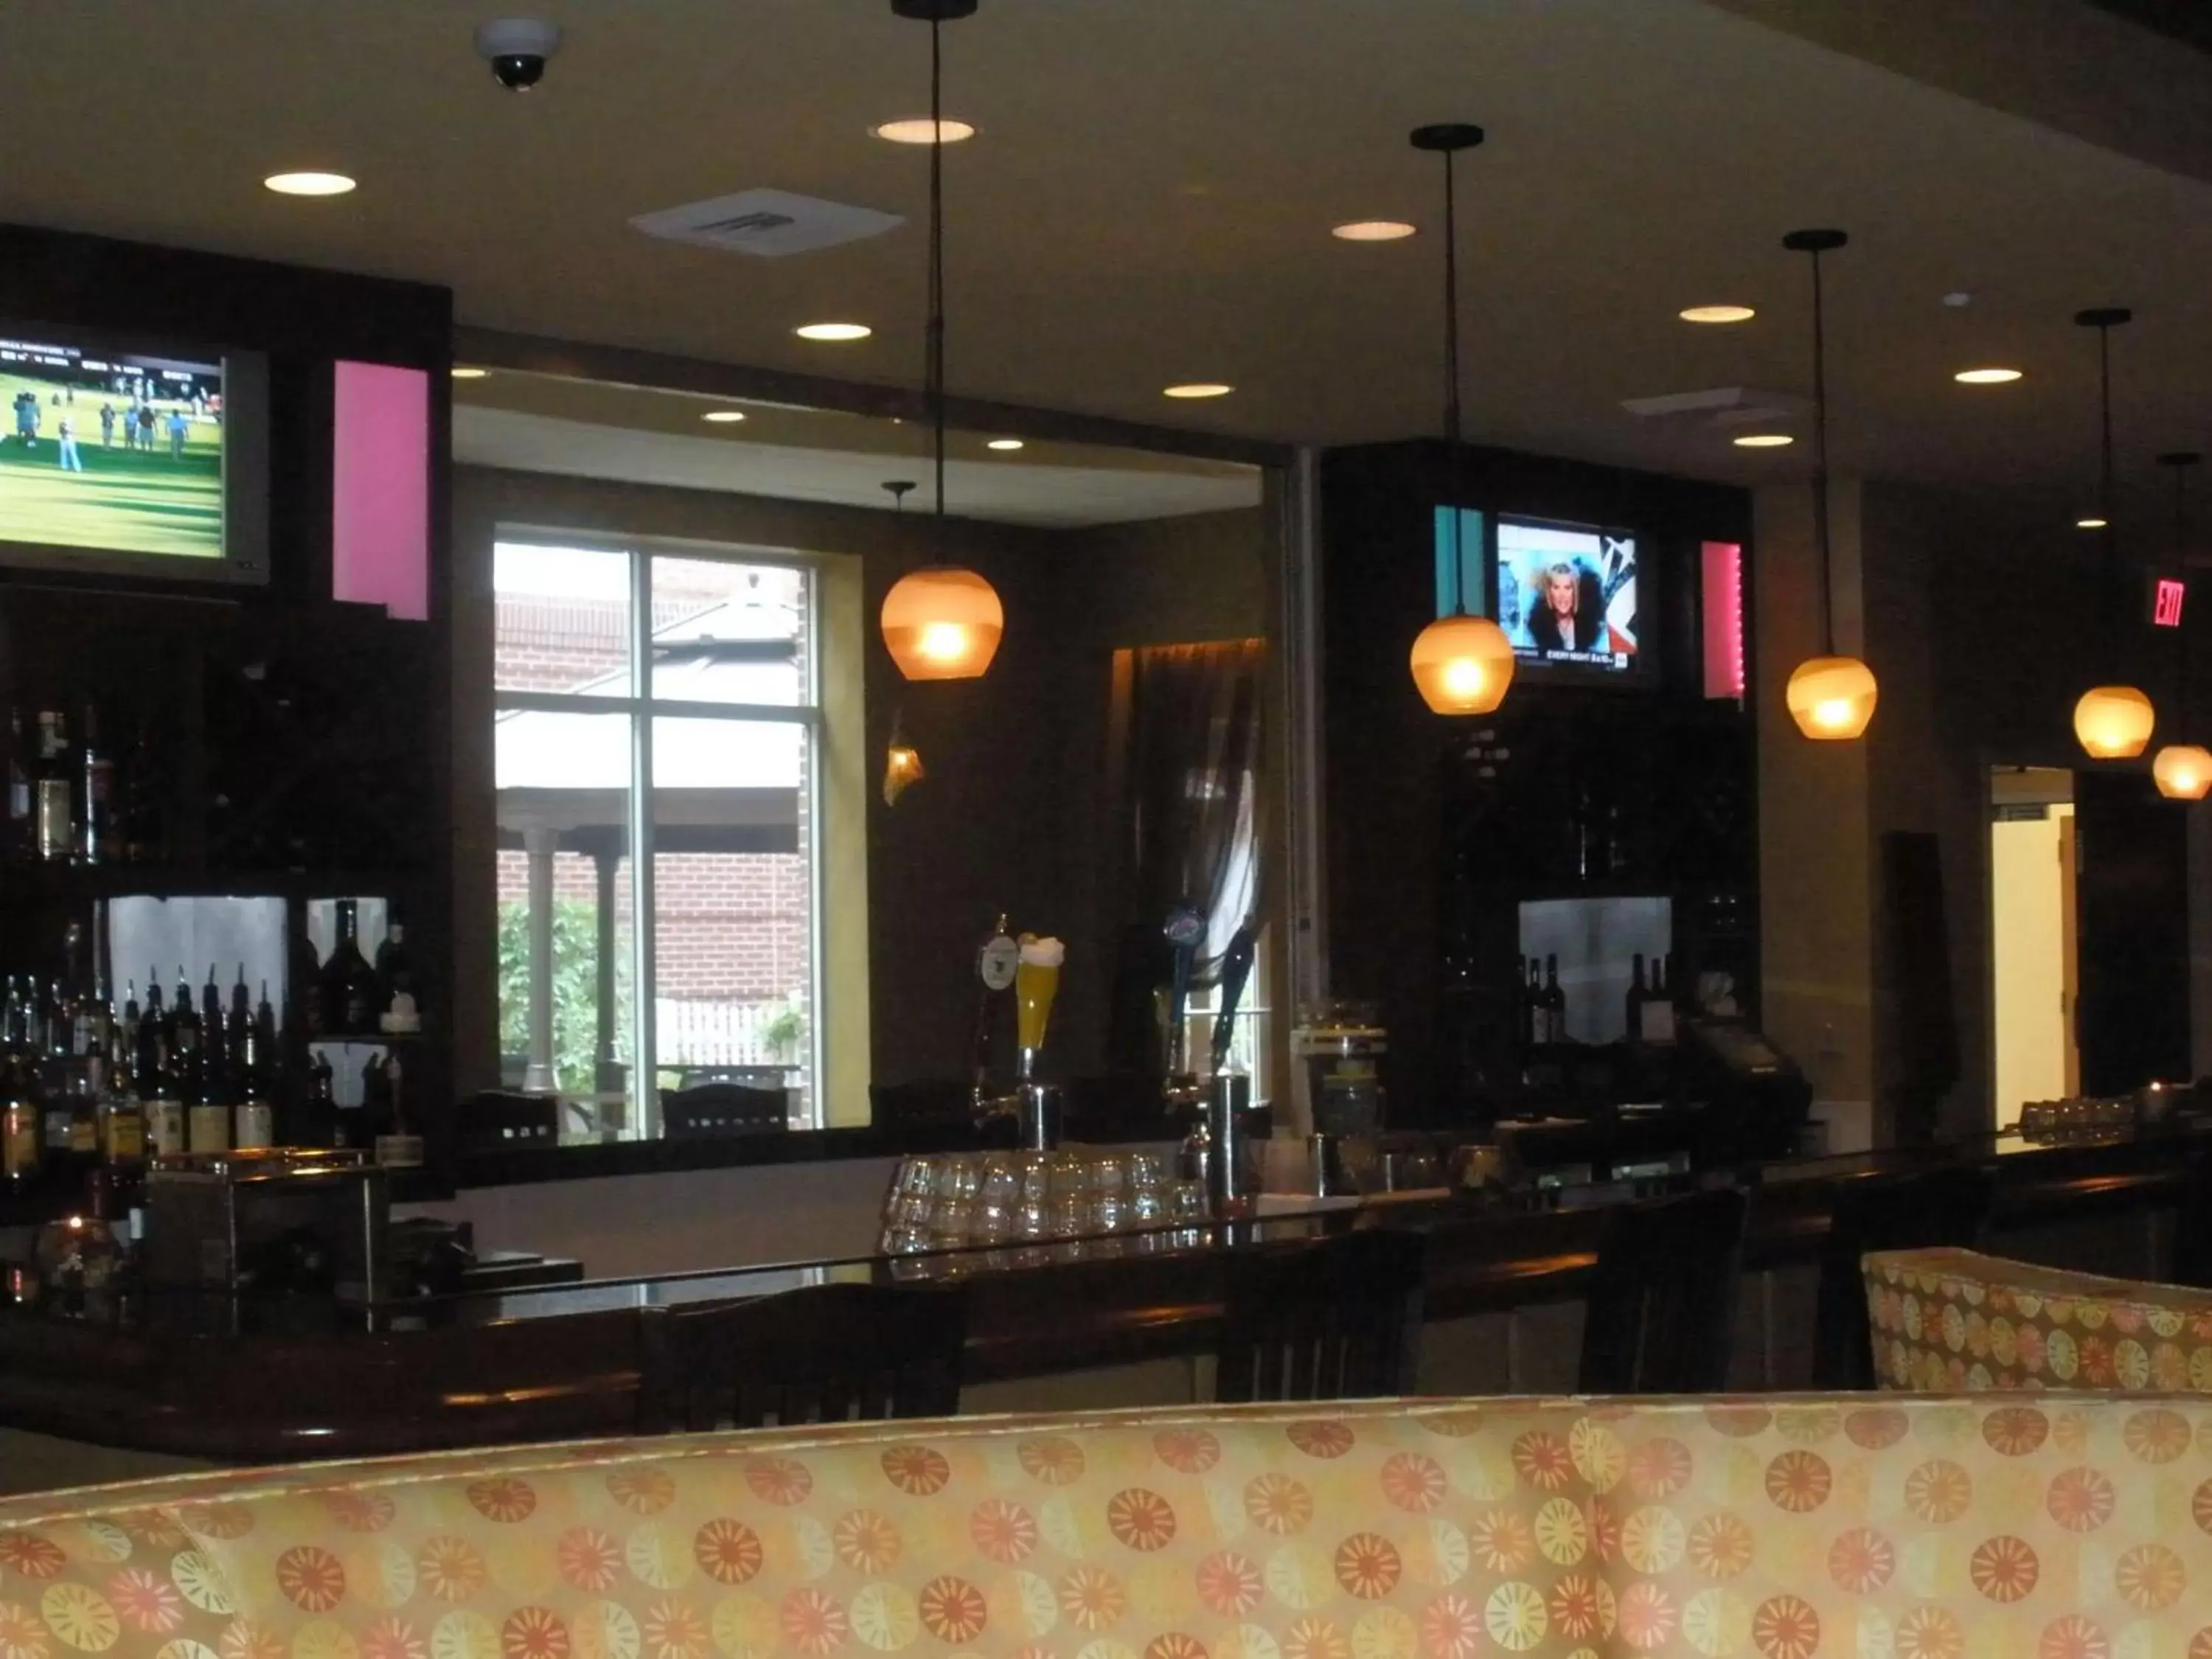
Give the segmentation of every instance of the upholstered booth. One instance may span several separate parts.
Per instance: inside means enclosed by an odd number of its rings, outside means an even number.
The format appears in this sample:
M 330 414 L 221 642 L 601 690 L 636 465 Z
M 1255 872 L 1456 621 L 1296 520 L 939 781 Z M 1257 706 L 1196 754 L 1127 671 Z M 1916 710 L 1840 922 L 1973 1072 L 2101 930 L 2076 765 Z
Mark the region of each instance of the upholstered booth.
M 761 1659 L 964 1651 L 1006 1659 L 1468 1659 L 1492 1654 L 2054 1658 L 2212 1654 L 2212 1401 L 1859 1397 L 1621 1403 L 1520 1399 L 922 1422 L 476 1452 L 94 1489 L 0 1504 L 0 1657 L 14 1659 Z
M 1874 1351 L 1881 1383 L 1887 1389 L 1916 1390 L 2075 1389 L 2137 1392 L 2212 1391 L 2212 1291 L 2059 1271 L 1962 1249 L 1870 1252 L 1864 1259 Z

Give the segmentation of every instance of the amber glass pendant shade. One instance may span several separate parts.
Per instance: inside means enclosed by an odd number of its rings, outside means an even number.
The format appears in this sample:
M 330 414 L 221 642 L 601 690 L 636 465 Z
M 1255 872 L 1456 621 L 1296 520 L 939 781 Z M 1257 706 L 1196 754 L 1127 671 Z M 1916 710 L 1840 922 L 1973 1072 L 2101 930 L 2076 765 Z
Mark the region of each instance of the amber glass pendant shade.
M 1818 741 L 1846 741 L 1862 737 L 1875 714 L 1878 697 L 1877 682 L 1869 668 L 1857 659 L 1846 656 L 1824 656 L 1807 659 L 1793 672 L 1786 689 L 1786 707 L 1804 737 Z
M 2074 731 L 2087 754 L 2096 759 L 2124 759 L 2139 756 L 2146 747 L 2155 726 L 2154 705 L 2143 692 L 2130 685 L 2108 685 L 2094 688 L 2081 697 L 2075 708 Z
M 2160 795 L 2169 799 L 2199 800 L 2212 790 L 2212 752 L 2201 746 L 2191 744 L 2170 744 L 2160 749 L 2154 759 L 2153 775 Z
M 1512 682 L 1516 664 L 1512 648 L 1502 629 L 1488 618 L 1460 615 L 1439 619 L 1425 628 L 1412 647 L 1409 666 L 1417 689 L 1431 710 L 1439 714 L 1483 714 L 1499 708 Z
M 886 595 L 879 617 L 885 645 L 902 676 L 909 680 L 945 680 L 980 678 L 990 667 L 1004 631 L 1004 611 L 994 588 L 979 574 L 957 567 L 932 565 L 903 576 Z

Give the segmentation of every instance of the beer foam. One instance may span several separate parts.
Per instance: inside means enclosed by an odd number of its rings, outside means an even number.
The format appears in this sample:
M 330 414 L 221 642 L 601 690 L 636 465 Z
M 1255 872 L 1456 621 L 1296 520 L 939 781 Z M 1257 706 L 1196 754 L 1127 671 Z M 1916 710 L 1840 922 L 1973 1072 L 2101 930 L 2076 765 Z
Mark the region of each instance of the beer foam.
M 1054 937 L 1033 938 L 1025 936 L 1019 946 L 1020 963 L 1034 967 L 1059 969 L 1064 964 L 1065 947 L 1063 942 Z

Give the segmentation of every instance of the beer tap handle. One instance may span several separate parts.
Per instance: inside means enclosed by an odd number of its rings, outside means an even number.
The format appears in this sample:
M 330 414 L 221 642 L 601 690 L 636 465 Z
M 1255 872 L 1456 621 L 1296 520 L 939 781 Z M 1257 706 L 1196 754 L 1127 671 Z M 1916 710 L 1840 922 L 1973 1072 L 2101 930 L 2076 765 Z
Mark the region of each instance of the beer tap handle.
M 1249 919 L 1233 935 L 1224 952 L 1219 974 L 1217 1007 L 1211 1049 L 1211 1074 L 1218 1076 L 1224 1070 L 1233 1040 L 1236 1018 L 1253 966 L 1256 951 L 1256 929 Z

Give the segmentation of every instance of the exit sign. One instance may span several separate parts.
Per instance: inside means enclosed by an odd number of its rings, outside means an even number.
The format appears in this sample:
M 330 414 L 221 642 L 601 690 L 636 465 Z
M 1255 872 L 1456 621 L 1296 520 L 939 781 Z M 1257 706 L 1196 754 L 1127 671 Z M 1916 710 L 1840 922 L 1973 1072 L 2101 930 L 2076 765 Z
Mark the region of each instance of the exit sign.
M 2154 626 L 2179 629 L 2182 625 L 2186 591 L 2185 580 L 2179 578 L 2160 576 L 2153 578 L 2151 587 L 2151 622 Z

